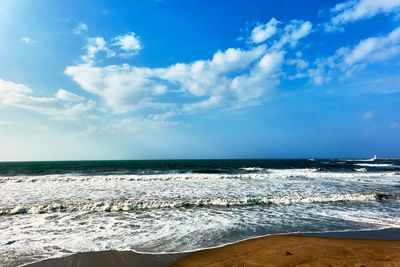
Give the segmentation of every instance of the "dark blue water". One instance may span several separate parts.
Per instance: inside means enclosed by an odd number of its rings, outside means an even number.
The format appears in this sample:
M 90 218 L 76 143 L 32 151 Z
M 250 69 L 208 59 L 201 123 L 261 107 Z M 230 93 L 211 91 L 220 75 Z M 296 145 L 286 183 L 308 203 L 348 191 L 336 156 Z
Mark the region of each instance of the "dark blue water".
M 280 169 L 297 169 L 312 168 L 321 171 L 337 172 L 344 171 L 353 171 L 364 167 L 366 171 L 400 171 L 400 161 L 391 159 L 374 161 L 376 166 L 361 166 L 364 164 L 368 165 L 371 161 L 359 160 L 327 159 L 319 159 L 315 160 L 305 159 L 273 159 L 263 160 L 257 159 L 253 160 L 248 159 L 244 160 L 135 160 L 113 161 L 54 161 L 32 162 L 0 162 L 0 176 L 31 175 L 39 175 L 62 174 L 72 173 L 83 175 L 100 175 L 123 174 L 146 174 L 169 173 L 220 173 L 235 174 L 259 171 L 257 169 L 249 170 L 245 168 Z

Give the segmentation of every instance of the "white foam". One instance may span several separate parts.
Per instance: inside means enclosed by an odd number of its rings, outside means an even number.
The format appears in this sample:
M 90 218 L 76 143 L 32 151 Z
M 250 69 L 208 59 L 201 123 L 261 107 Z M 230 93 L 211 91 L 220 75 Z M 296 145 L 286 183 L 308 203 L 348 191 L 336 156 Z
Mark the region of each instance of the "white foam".
M 353 164 L 355 165 L 365 167 L 385 167 L 400 168 L 400 166 L 399 166 L 392 164 L 385 164 L 369 163 L 356 163 L 358 164 Z
M 343 161 L 352 162 L 372 162 L 376 160 L 375 158 L 371 158 L 369 159 L 342 159 Z
M 380 195 L 373 193 L 359 193 L 357 194 L 336 194 L 308 196 L 273 196 L 257 197 L 235 198 L 230 199 L 220 198 L 177 200 L 141 200 L 119 201 L 104 201 L 85 203 L 68 203 L 36 204 L 27 206 L 5 207 L 0 209 L 0 215 L 31 214 L 36 214 L 60 212 L 79 212 L 83 211 L 98 212 L 127 211 L 147 209 L 175 208 L 188 207 L 198 207 L 221 206 L 225 207 L 232 206 L 272 205 L 300 203 L 328 202 L 347 201 L 373 201 L 381 199 Z
M 367 172 L 367 169 L 365 168 L 357 168 L 353 170 L 356 170 L 354 171 L 361 172 Z
M 38 257 L 59 256 L 68 252 L 115 249 L 160 252 L 191 250 L 219 245 L 262 234 L 269 234 L 305 230 L 324 230 L 360 229 L 356 227 L 380 227 L 384 224 L 396 225 L 399 200 L 379 201 L 383 196 L 375 193 L 380 192 L 396 195 L 400 189 L 400 172 L 325 172 L 314 169 L 264 169 L 240 174 L 172 173 L 168 174 L 79 176 L 70 174 L 27 177 L 0 177 L 0 212 L 5 216 L 0 216 L 0 240 L 5 243 L 0 245 L 0 265 L 9 266 L 25 257 L 32 261 Z M 368 211 L 374 214 L 352 214 L 360 221 L 364 220 L 363 224 L 344 219 L 352 216 L 345 212 L 352 209 Z M 324 216 L 319 213 L 328 210 L 332 216 Z M 339 209 L 344 210 L 342 214 L 334 213 Z M 10 245 L 3 244 L 16 240 Z
M 38 256 L 45 257 L 63 256 L 67 253 L 113 249 L 120 250 L 133 250 L 141 252 L 163 252 L 188 251 L 217 246 L 260 235 L 298 231 L 298 229 L 310 230 L 310 222 L 312 222 L 311 230 L 321 226 L 326 230 L 340 230 L 338 223 L 339 214 L 334 218 L 319 215 L 317 210 L 312 209 L 308 205 L 255 207 L 250 208 L 178 209 L 171 210 L 167 209 L 143 210 L 136 212 L 105 213 L 93 212 L 60 213 L 5 216 L 0 216 L 0 229 L 8 229 L 0 232 L 0 240 L 6 242 L 12 240 L 16 241 L 11 245 L 0 245 L 0 259 L 2 264 L 9 266 L 15 261 L 33 262 Z M 351 224 L 345 229 L 358 229 L 355 224 Z M 336 211 L 332 206 L 325 206 L 324 210 Z M 263 229 L 260 233 L 254 229 Z M 374 210 L 378 214 L 380 210 Z
M 251 171 L 261 171 L 266 170 L 265 168 L 255 167 L 244 167 L 239 169 L 242 169 L 240 170 Z
M 382 225 L 388 227 L 396 228 L 400 228 L 400 216 L 393 216 L 393 214 L 383 214 L 376 211 L 360 210 L 329 210 L 328 212 L 324 212 L 324 216 L 328 216 L 333 217 L 340 218 L 344 220 L 360 223 L 365 223 L 377 225 Z
M 22 176 L 0 177 L 0 184 L 9 182 L 16 183 L 32 183 L 39 182 L 43 183 L 54 182 L 67 182 L 110 181 L 185 181 L 208 180 L 235 179 L 280 179 L 298 177 L 311 178 L 315 179 L 320 178 L 341 178 L 364 177 L 377 177 L 400 176 L 400 172 L 374 172 L 362 174 L 351 172 L 327 172 L 319 171 L 315 168 L 306 168 L 304 169 L 263 169 L 265 173 L 228 174 L 213 174 L 191 173 L 176 173 L 162 174 L 140 175 L 110 175 L 88 176 L 73 175 L 69 174 L 57 175 L 29 176 Z

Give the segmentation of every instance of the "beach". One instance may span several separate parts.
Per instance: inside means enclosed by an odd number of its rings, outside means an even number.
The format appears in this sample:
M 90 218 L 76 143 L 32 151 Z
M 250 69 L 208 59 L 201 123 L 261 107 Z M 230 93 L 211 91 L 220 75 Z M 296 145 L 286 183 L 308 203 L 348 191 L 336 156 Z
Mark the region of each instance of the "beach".
M 249 240 L 233 245 L 211 250 L 205 250 L 192 254 L 187 257 L 177 261 L 172 266 L 178 267 L 191 266 L 302 266 L 400 266 L 400 241 L 374 240 L 344 239 L 338 239 L 319 237 L 285 235 L 283 236 L 273 236 Z
M 66 267 L 76 267 L 80 266 L 93 267 L 126 267 L 155 266 L 159 267 L 170 266 L 300 266 L 400 266 L 400 229 L 385 229 L 376 231 L 358 231 L 319 233 L 297 235 L 278 235 L 255 238 L 217 248 L 207 249 L 189 253 L 157 254 L 143 254 L 130 251 L 108 251 L 80 253 L 65 257 L 46 260 L 36 263 L 27 265 L 24 267 L 49 267 L 53 266 Z
M 0 0 L 0 267 L 18 267 L 239 266 L 354 266 L 359 267 L 400 266 L 400 0 L 333 0 L 178 1 L 150 0 L 141 1 L 15 0 Z

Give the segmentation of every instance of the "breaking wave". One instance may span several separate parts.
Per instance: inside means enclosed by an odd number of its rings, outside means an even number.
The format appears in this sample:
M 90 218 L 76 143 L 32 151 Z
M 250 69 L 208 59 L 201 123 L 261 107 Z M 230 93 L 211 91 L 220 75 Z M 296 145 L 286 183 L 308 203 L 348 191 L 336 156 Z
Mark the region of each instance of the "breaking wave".
M 387 167 L 396 168 L 400 168 L 400 166 L 399 166 L 392 164 L 385 164 L 369 163 L 356 163 L 358 164 L 353 164 L 355 165 L 365 167 Z
M 238 174 L 204 173 L 172 173 L 162 174 L 140 175 L 113 175 L 85 176 L 68 174 L 58 175 L 24 176 L 0 177 L 0 183 L 5 183 L 12 182 L 16 183 L 51 182 L 77 182 L 100 181 L 177 181 L 210 180 L 233 179 L 269 179 L 302 178 L 318 179 L 319 178 L 362 178 L 379 177 L 400 176 L 400 172 L 368 172 L 364 169 L 361 168 L 351 172 L 328 172 L 320 171 L 317 169 L 262 169 L 262 172 L 257 172 Z M 255 167 L 250 169 L 254 171 Z
M 23 206 L 19 206 L 0 208 L 0 215 L 35 214 L 63 212 L 107 212 L 128 211 L 148 209 L 175 208 L 217 207 L 267 205 L 286 205 L 300 203 L 305 203 L 344 202 L 352 201 L 354 202 L 371 201 L 378 201 L 394 199 L 400 199 L 400 194 L 361 193 L 357 194 L 336 194 L 312 196 L 276 196 L 256 197 L 234 198 L 209 198 L 182 200 L 138 200 L 116 201 L 103 201 L 83 203 L 68 203 L 38 204 Z

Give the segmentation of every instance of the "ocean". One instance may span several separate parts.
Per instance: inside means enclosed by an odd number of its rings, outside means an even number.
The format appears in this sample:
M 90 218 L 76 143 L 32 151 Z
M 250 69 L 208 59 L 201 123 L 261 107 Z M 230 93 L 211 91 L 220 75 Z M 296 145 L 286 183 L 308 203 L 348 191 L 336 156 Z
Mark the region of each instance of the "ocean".
M 255 237 L 274 234 L 369 230 L 400 227 L 400 160 L 307 159 L 303 160 L 172 160 L 126 161 L 16 162 L 0 162 L 0 266 L 15 266 L 79 252 L 116 249 L 153 253 L 164 253 L 190 251 L 219 246 Z

